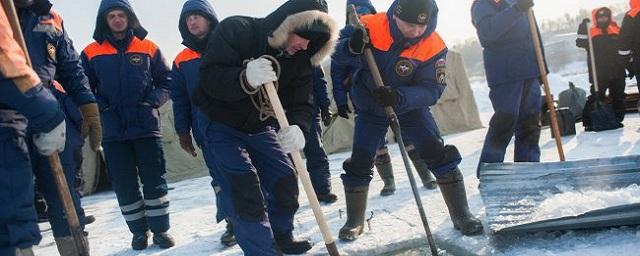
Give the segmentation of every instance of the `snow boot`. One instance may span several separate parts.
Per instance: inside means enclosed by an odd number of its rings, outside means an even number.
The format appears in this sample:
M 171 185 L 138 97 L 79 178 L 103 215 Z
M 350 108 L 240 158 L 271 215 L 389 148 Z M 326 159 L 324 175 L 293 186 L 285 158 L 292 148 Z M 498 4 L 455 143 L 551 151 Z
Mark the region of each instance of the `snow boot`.
M 437 186 L 436 179 L 428 168 L 425 161 L 421 159 L 416 159 L 418 160 L 412 160 L 413 164 L 416 169 L 416 170 L 419 175 L 421 180 L 424 187 L 430 190 L 433 190 L 437 188 Z
M 375 166 L 380 176 L 384 183 L 384 186 L 380 193 L 381 196 L 389 196 L 394 194 L 396 189 L 395 184 L 392 165 L 390 161 L 386 163 L 376 163 L 376 165 Z
M 86 232 L 82 239 L 81 244 L 82 242 L 87 251 L 82 252 L 78 252 L 78 250 L 76 247 L 74 239 L 72 236 L 58 237 L 54 237 L 55 242 L 59 253 L 62 256 L 67 256 L 86 255 L 90 255 L 88 241 Z
M 34 251 L 33 253 L 32 247 L 28 247 L 30 248 L 18 249 L 20 248 L 16 249 L 16 251 L 15 255 L 18 256 L 34 256 Z
M 147 248 L 148 246 L 148 232 L 144 232 L 146 233 L 136 234 L 134 234 L 132 240 L 131 245 L 133 250 L 143 250 Z
M 274 233 L 274 238 L 278 247 L 282 253 L 286 254 L 297 255 L 303 254 L 310 250 L 312 247 L 311 243 L 307 240 L 297 240 L 293 238 L 292 234 L 284 235 L 275 235 Z
M 159 246 L 160 248 L 165 249 L 175 246 L 175 241 L 168 233 L 164 232 L 162 233 L 155 233 L 153 237 L 153 243 Z
M 230 220 L 226 220 L 227 224 L 226 225 L 226 229 L 225 231 L 220 238 L 220 241 L 224 246 L 231 247 L 237 244 L 233 229 L 233 226 Z
M 338 197 L 334 194 L 330 192 L 326 194 L 317 194 L 317 198 L 319 202 L 325 203 L 327 204 L 331 204 L 337 201 Z
M 437 179 L 437 182 L 441 190 L 445 202 L 455 229 L 461 231 L 463 235 L 467 236 L 474 235 L 478 235 L 483 233 L 483 227 L 481 222 L 470 213 L 467 200 L 463 177 L 459 169 L 457 167 L 455 170 Z
M 347 220 L 344 226 L 339 230 L 339 238 L 344 241 L 354 241 L 364 232 L 366 206 L 369 187 L 368 186 L 352 187 L 345 185 L 345 195 L 347 211 Z
M 37 214 L 37 222 L 40 223 L 44 223 L 49 221 L 48 218 L 48 207 L 44 198 L 40 193 L 36 192 L 35 198 L 34 202 Z
M 96 219 L 93 215 L 89 215 L 85 216 L 85 225 L 88 225 L 93 223 L 97 220 Z

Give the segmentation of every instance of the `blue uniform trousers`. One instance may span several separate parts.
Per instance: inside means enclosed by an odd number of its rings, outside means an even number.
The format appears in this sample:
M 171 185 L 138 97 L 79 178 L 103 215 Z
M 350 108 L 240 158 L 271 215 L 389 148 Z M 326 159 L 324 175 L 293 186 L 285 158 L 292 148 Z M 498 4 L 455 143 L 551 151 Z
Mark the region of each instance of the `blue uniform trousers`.
M 412 142 L 419 157 L 424 159 L 428 167 L 436 177 L 442 176 L 454 170 L 461 161 L 461 157 L 455 146 L 444 145 L 435 121 L 428 108 L 423 108 L 409 111 L 398 116 L 402 134 L 406 143 Z M 385 136 L 389 126 L 389 122 L 387 116 L 380 116 L 361 111 L 356 115 L 352 156 L 343 165 L 345 172 L 342 176 L 344 186 L 355 187 L 368 185 L 372 178 L 374 161 L 376 150 L 382 147 L 385 142 Z
M 0 178 L 0 220 L 0 256 L 15 255 L 16 248 L 27 248 L 38 244 L 41 239 L 40 231 L 37 224 L 37 218 L 33 200 L 34 196 L 33 177 L 26 142 L 22 137 L 16 138 L 7 138 L 0 140 Z
M 168 189 L 165 178 L 166 168 L 161 139 L 154 137 L 133 140 L 105 142 L 103 144 L 107 167 L 110 179 L 117 197 L 120 208 L 130 230 L 134 234 L 146 233 L 149 229 L 154 233 L 160 233 L 168 231 L 170 227 L 169 216 L 169 201 L 167 194 Z M 140 191 L 139 180 L 142 185 L 142 195 Z
M 206 136 L 208 152 L 214 156 L 215 167 L 214 172 L 222 191 L 219 207 L 223 208 L 231 220 L 236 238 L 245 255 L 279 255 L 274 246 L 274 236 L 290 236 L 293 229 L 293 217 L 298 208 L 298 186 L 292 163 L 289 158 L 281 149 L 276 137 L 276 131 L 268 126 L 264 131 L 254 134 L 249 134 L 224 125 L 220 123 L 208 121 L 201 123 Z
M 540 135 L 541 93 L 540 85 L 537 79 L 529 79 L 529 80 L 503 84 L 494 85 L 490 85 L 490 97 L 495 113 L 490 121 L 490 125 L 485 140 L 480 160 L 481 163 L 490 163 L 503 162 L 507 147 L 515 133 L 515 151 L 514 158 L 515 162 L 540 162 L 540 152 L 539 141 Z

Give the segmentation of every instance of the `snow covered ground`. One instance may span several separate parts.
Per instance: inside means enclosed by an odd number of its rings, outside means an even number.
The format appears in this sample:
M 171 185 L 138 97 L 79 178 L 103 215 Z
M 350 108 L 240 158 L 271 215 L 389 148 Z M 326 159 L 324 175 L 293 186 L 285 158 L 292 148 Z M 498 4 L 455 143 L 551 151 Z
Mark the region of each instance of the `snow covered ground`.
M 225 248 L 218 241 L 226 225 L 214 223 L 215 201 L 209 178 L 205 177 L 170 184 L 175 190 L 170 191 L 172 234 L 176 239 L 177 246 L 166 251 L 154 246 L 140 252 L 130 250 L 130 235 L 119 210 L 115 196 L 112 192 L 102 193 L 85 197 L 82 202 L 87 212 L 96 216 L 97 221 L 87 227 L 93 255 L 174 255 L 178 256 L 221 255 L 243 255 L 239 247 Z M 505 238 L 487 236 L 465 237 L 453 229 L 443 200 L 438 190 L 432 191 L 421 189 L 420 193 L 438 246 L 449 255 L 531 255 L 576 256 L 616 255 L 638 255 L 640 251 L 640 227 L 627 227 L 594 231 L 544 233 Z M 360 239 L 351 243 L 336 242 L 343 255 L 428 255 L 428 250 L 423 249 L 411 250 L 427 244 L 400 154 L 396 145 L 390 145 L 398 190 L 395 195 L 382 198 L 378 194 L 384 183 L 376 175 L 370 187 L 368 209 L 369 227 Z M 578 135 L 563 138 L 565 153 L 568 160 L 574 160 L 640 154 L 640 114 L 629 114 L 622 129 L 597 133 L 584 133 L 578 123 Z M 463 156 L 463 161 L 460 167 L 464 174 L 471 211 L 484 220 L 484 211 L 475 172 L 486 129 L 445 136 L 445 141 L 458 147 Z M 349 156 L 349 152 L 330 155 L 333 190 L 340 198 L 335 204 L 322 206 L 334 237 L 346 220 L 343 188 L 339 176 L 342 172 L 342 162 Z M 325 254 L 324 244 L 305 195 L 301 188 L 300 207 L 295 219 L 295 236 L 309 238 L 315 245 L 309 254 L 316 255 Z M 583 64 L 570 65 L 560 76 L 552 74 L 550 78 L 554 95 L 567 88 L 568 81 L 573 81 L 577 86 L 589 90 Z M 486 124 L 492 112 L 488 97 L 488 88 L 485 82 L 478 79 L 471 82 L 483 120 Z M 58 255 L 48 224 L 41 224 L 44 239 L 36 249 L 36 255 Z M 544 129 L 541 137 L 542 161 L 554 161 L 558 159 L 554 142 L 551 138 L 549 130 Z M 637 196 L 637 192 L 630 192 L 622 195 Z M 508 153 L 506 161 L 512 161 L 512 155 Z M 514 152 L 512 144 L 507 152 Z
M 114 194 L 110 192 L 90 196 L 83 199 L 84 206 L 88 213 L 97 216 L 97 221 L 87 227 L 93 255 L 242 255 L 240 247 L 224 248 L 218 240 L 224 229 L 224 224 L 216 224 L 214 220 L 215 209 L 213 192 L 210 186 L 208 177 L 204 177 L 170 184 L 175 190 L 170 191 L 172 232 L 178 245 L 170 250 L 162 250 L 153 246 L 143 252 L 135 252 L 130 249 L 130 235 L 120 214 Z M 631 255 L 640 251 L 640 228 L 624 228 L 590 232 L 546 233 L 511 239 L 506 242 L 485 236 L 465 237 L 454 231 L 439 191 L 429 191 L 422 189 L 421 194 L 438 245 L 454 255 L 578 255 L 582 256 L 599 255 Z M 372 216 L 369 228 L 361 239 L 352 243 L 338 242 L 338 247 L 346 255 L 372 255 L 393 253 L 424 245 L 425 241 L 419 217 L 397 147 L 392 144 L 391 149 L 398 190 L 394 196 L 384 198 L 377 195 L 383 184 L 377 177 L 372 182 L 369 199 L 368 216 Z M 640 125 L 640 116 L 631 113 L 625 121 L 626 128 L 598 133 L 579 132 L 576 136 L 563 138 L 567 159 L 572 160 L 622 155 L 640 154 L 640 135 L 636 130 Z M 447 143 L 457 145 L 463 155 L 462 169 L 466 178 L 466 186 L 472 212 L 483 218 L 483 207 L 477 187 L 479 182 L 475 178 L 475 170 L 486 129 L 473 131 L 444 137 Z M 333 187 L 340 199 L 336 204 L 322 206 L 334 236 L 345 221 L 345 206 L 342 186 L 339 177 L 343 160 L 348 157 L 349 152 L 330 155 Z M 321 254 L 325 252 L 323 242 L 304 194 L 301 192 L 300 202 L 301 206 L 295 220 L 295 235 L 308 238 L 315 244 L 310 254 Z M 550 138 L 549 130 L 544 130 L 542 136 L 543 161 L 557 161 L 555 145 Z M 51 231 L 45 231 L 43 240 L 36 250 L 37 255 L 57 255 Z M 42 230 L 48 229 L 47 224 L 42 224 Z

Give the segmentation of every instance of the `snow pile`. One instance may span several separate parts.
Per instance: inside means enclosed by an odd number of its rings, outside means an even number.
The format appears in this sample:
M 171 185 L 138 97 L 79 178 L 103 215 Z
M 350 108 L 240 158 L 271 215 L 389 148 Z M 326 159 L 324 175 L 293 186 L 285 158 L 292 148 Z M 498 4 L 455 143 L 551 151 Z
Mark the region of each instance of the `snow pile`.
M 551 195 L 539 204 L 535 212 L 531 215 L 533 221 L 537 221 L 571 216 L 575 216 L 595 210 L 629 204 L 640 203 L 640 186 L 634 184 L 625 188 L 609 191 L 596 190 L 584 191 L 578 191 L 568 190 L 558 194 Z

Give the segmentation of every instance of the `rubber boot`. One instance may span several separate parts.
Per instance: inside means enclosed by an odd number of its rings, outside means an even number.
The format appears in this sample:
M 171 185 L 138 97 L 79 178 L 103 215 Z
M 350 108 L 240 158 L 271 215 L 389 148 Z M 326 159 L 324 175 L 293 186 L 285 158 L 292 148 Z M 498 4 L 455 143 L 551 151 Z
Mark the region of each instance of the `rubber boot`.
M 424 187 L 430 190 L 433 190 L 437 188 L 437 186 L 436 179 L 428 168 L 425 161 L 421 159 L 417 159 L 419 160 L 412 160 L 413 164 L 416 169 L 416 170 L 419 175 L 421 180 Z
M 34 256 L 34 251 L 33 253 L 32 247 L 28 247 L 30 248 L 19 249 L 21 248 L 16 249 L 16 251 L 15 255 L 18 256 Z
M 147 248 L 148 246 L 148 232 L 144 232 L 146 233 L 135 234 L 133 235 L 131 245 L 133 250 L 143 250 Z
M 347 220 L 343 227 L 339 230 L 339 238 L 344 241 L 354 241 L 364 232 L 366 206 L 369 187 L 368 186 L 354 187 L 349 187 L 344 184 L 345 192 L 345 196 L 347 211 Z
M 226 222 L 227 222 L 225 231 L 220 238 L 221 243 L 227 247 L 231 247 L 237 244 L 233 229 L 233 226 L 230 220 L 227 219 Z
M 175 242 L 173 238 L 168 233 L 164 232 L 160 233 L 155 233 L 152 240 L 154 244 L 158 245 L 160 248 L 165 249 L 175 246 Z
M 291 234 L 285 235 L 274 235 L 274 239 L 277 245 L 281 252 L 285 254 L 296 255 L 303 254 L 310 250 L 312 247 L 311 243 L 307 240 L 295 240 Z
M 77 256 L 78 254 L 74 239 L 72 236 L 67 236 L 63 237 L 55 237 L 54 239 L 60 256 Z M 88 240 L 86 236 L 83 236 L 82 239 L 81 243 L 84 243 L 84 247 L 88 251 L 80 252 L 79 255 L 89 255 L 89 247 Z
M 438 178 L 437 182 L 440 188 L 445 202 L 448 208 L 450 216 L 456 230 L 459 230 L 466 236 L 483 234 L 483 227 L 481 222 L 470 213 L 468 205 L 463 177 L 459 169 L 457 167 L 455 170 L 445 175 Z
M 334 194 L 330 192 L 327 194 L 317 194 L 317 198 L 319 202 L 327 204 L 331 204 L 336 202 L 338 198 L 337 195 Z
M 388 163 L 376 163 L 376 165 L 375 166 L 380 176 L 384 183 L 384 186 L 380 193 L 381 196 L 389 196 L 394 194 L 396 190 L 394 177 L 393 172 L 393 170 L 391 162 L 386 162 Z

